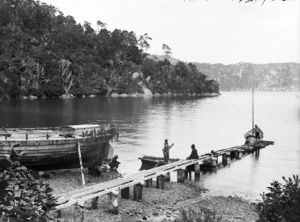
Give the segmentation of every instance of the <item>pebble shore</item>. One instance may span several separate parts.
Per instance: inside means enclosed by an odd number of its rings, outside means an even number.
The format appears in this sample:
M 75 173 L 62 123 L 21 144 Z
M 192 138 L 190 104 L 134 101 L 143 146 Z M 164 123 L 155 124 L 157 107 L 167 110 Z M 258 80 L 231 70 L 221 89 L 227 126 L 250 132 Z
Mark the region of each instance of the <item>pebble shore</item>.
M 201 193 L 205 193 L 207 189 L 194 186 L 193 183 L 182 183 L 166 182 L 164 191 L 153 187 L 149 188 L 143 187 L 143 199 L 140 201 L 133 201 L 133 188 L 130 189 L 130 199 L 119 199 L 119 214 L 113 214 L 112 210 L 112 206 L 107 195 L 101 196 L 98 201 L 98 209 L 89 210 L 83 208 L 84 216 L 84 222 L 113 222 L 118 221 L 122 222 L 147 221 L 159 222 L 164 221 L 180 221 L 180 213 L 183 208 L 187 209 L 190 208 L 197 211 L 201 206 L 217 212 L 217 216 L 222 216 L 222 221 L 227 222 L 231 221 L 236 222 L 246 221 L 251 222 L 258 220 L 258 216 L 255 210 L 255 205 L 247 200 L 237 197 L 227 196 L 229 197 L 219 196 L 214 196 L 202 197 Z M 55 195 L 82 187 L 81 182 L 80 170 L 63 170 L 50 172 L 51 178 L 47 181 L 54 190 Z M 87 185 L 106 181 L 120 177 L 121 175 L 115 172 L 104 173 L 99 177 L 95 177 L 85 172 L 85 177 Z M 58 221 L 64 222 L 71 221 L 73 213 L 73 208 L 69 207 L 62 211 L 62 217 Z

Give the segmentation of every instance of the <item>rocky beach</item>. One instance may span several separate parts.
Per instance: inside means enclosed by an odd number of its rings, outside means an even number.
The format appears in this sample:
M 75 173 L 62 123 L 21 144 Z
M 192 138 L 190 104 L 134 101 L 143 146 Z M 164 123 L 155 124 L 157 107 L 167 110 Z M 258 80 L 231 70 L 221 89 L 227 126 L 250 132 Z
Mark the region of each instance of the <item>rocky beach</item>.
M 243 221 L 250 222 L 258 220 L 258 216 L 255 210 L 255 204 L 249 201 L 236 196 L 203 196 L 207 189 L 195 185 L 190 181 L 187 183 L 182 183 L 166 182 L 164 190 L 156 189 L 154 183 L 152 188 L 143 187 L 143 199 L 140 201 L 133 201 L 133 189 L 130 188 L 130 199 L 119 199 L 119 212 L 117 215 L 112 211 L 113 207 L 107 195 L 100 196 L 98 200 L 98 209 L 87 209 L 90 207 L 86 205 L 80 209 L 84 217 L 83 221 L 88 222 L 133 221 L 151 221 L 155 222 L 166 221 L 182 221 L 182 210 L 191 210 L 195 212 L 202 213 L 203 209 L 214 213 L 216 218 L 222 219 L 218 221 Z M 56 195 L 82 187 L 81 181 L 80 170 L 65 170 L 48 172 L 52 176 L 47 181 L 53 189 L 54 196 Z M 89 174 L 85 171 L 86 186 L 114 179 L 123 176 L 116 172 L 102 173 L 100 177 L 95 177 Z M 57 218 L 57 214 L 53 212 L 51 216 L 56 220 L 63 222 L 72 221 L 74 208 L 70 207 L 62 210 L 61 218 Z

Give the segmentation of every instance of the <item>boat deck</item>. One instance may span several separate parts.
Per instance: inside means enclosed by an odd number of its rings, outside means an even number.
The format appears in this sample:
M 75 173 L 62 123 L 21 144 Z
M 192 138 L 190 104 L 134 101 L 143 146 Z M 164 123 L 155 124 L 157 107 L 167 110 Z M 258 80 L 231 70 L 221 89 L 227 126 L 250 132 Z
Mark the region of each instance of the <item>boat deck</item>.
M 34 141 L 49 140 L 61 140 L 72 139 L 77 138 L 78 139 L 82 138 L 100 136 L 108 132 L 110 125 L 104 126 L 100 125 L 78 125 L 76 126 L 71 126 L 74 128 L 68 127 L 74 130 L 69 132 L 65 130 L 60 127 L 46 128 L 9 128 L 0 130 L 0 141 L 19 141 L 30 140 Z M 77 127 L 81 126 L 81 128 Z

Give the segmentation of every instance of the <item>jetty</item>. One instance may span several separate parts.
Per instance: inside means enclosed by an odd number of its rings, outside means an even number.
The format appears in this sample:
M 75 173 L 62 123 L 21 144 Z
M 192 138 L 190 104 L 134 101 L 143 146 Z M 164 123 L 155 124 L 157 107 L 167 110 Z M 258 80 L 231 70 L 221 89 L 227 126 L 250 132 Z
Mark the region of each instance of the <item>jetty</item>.
M 241 154 L 255 152 L 259 152 L 260 149 L 270 145 L 274 145 L 274 141 L 266 141 L 260 140 L 256 147 L 247 144 L 214 151 L 210 153 L 201 155 L 198 159 L 180 160 L 161 166 L 146 170 L 143 170 L 137 173 L 113 180 L 88 186 L 68 192 L 56 196 L 56 206 L 54 207 L 54 211 L 59 211 L 64 208 L 74 205 L 81 205 L 86 201 L 91 200 L 93 208 L 97 209 L 97 201 L 99 196 L 106 194 L 113 196 L 112 201 L 114 201 L 120 197 L 125 199 L 129 199 L 130 187 L 133 187 L 133 200 L 142 200 L 142 193 L 143 187 L 152 187 L 153 183 L 152 179 L 156 178 L 156 188 L 163 189 L 165 181 L 168 180 L 171 172 L 177 172 L 177 182 L 183 182 L 188 178 L 189 174 L 186 170 L 187 165 L 188 166 L 194 165 L 195 180 L 200 180 L 200 167 L 205 163 L 218 164 L 218 162 L 222 160 L 222 164 L 227 164 L 227 158 L 240 158 Z

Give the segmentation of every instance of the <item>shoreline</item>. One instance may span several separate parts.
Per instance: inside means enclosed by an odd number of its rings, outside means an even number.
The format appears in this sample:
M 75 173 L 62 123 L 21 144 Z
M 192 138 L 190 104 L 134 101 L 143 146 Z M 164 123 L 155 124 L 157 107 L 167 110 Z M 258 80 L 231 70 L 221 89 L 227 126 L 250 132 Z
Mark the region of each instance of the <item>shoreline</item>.
M 134 97 L 143 98 L 163 97 L 215 97 L 221 95 L 220 93 L 205 93 L 197 94 L 195 93 L 191 94 L 175 93 L 171 93 L 157 94 L 159 93 L 149 94 L 136 93 L 132 94 L 119 94 L 113 93 L 109 96 L 105 95 L 98 95 L 90 94 L 92 95 L 75 96 L 71 94 L 70 95 L 66 95 L 64 94 L 56 98 L 60 99 L 64 99 L 83 98 L 94 98 L 98 97 L 103 98 L 110 98 L 125 97 L 136 98 Z M 54 99 L 51 97 L 47 97 L 39 98 L 36 96 L 31 95 L 27 96 L 22 96 L 19 98 L 14 100 L 41 100 Z
M 242 221 L 251 222 L 257 220 L 258 216 L 255 210 L 255 203 L 237 196 L 212 196 L 202 195 L 208 190 L 202 187 L 196 186 L 191 182 L 186 183 L 166 182 L 163 190 L 155 188 L 155 182 L 151 188 L 143 187 L 143 199 L 140 201 L 133 201 L 133 187 L 130 188 L 130 199 L 119 199 L 119 214 L 112 214 L 112 206 L 107 195 L 100 196 L 98 200 L 98 208 L 90 210 L 85 208 L 81 210 L 84 214 L 84 222 L 90 222 L 139 221 L 151 221 L 155 222 L 164 221 L 175 221 L 181 216 L 181 210 L 190 208 L 196 211 L 203 207 L 216 212 L 217 216 L 222 216 L 222 221 Z M 82 187 L 81 182 L 80 169 L 71 170 L 49 171 L 51 178 L 44 182 L 49 183 L 54 195 L 59 195 L 59 193 L 70 191 Z M 87 186 L 93 184 L 115 179 L 122 176 L 115 172 L 102 173 L 101 177 L 95 177 L 88 174 L 85 168 L 85 177 L 87 182 Z M 73 215 L 73 206 L 62 210 L 62 215 L 61 222 L 70 220 Z M 56 213 L 51 213 L 51 217 L 56 217 Z

